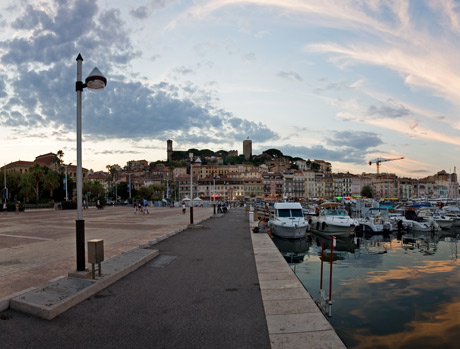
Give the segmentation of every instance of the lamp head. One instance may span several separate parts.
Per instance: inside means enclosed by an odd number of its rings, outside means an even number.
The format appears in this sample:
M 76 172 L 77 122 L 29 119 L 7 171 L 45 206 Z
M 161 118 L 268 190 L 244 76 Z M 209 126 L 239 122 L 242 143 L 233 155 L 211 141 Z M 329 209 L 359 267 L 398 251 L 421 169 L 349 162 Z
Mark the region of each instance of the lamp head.
M 97 67 L 95 67 L 88 76 L 85 81 L 87 88 L 91 90 L 100 90 L 104 88 L 107 84 L 107 80 Z

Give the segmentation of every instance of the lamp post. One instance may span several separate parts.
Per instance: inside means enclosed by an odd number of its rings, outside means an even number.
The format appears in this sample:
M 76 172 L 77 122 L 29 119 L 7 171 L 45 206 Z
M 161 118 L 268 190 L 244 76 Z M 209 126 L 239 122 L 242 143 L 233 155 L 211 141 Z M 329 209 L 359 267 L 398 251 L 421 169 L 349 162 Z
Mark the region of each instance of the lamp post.
M 4 182 L 3 197 L 4 201 L 2 202 L 4 203 L 3 208 L 5 211 L 4 213 L 6 213 L 6 205 L 8 196 L 7 182 L 6 175 L 6 163 L 5 163 L 3 168 L 4 178 Z
M 190 199 L 191 201 L 193 197 L 193 188 L 192 184 L 193 176 L 193 153 L 190 152 L 189 154 L 190 162 Z M 190 203 L 191 207 L 192 205 L 192 201 Z
M 107 80 L 96 66 L 85 80 L 85 83 L 82 82 L 82 65 L 83 59 L 80 53 L 76 58 L 77 64 L 77 79 L 76 83 L 77 103 L 76 118 L 77 116 L 77 209 L 76 232 L 77 271 L 84 271 L 86 266 L 85 259 L 85 242 L 84 221 L 82 218 L 82 114 L 82 92 L 85 87 L 91 90 L 99 90 L 104 88 L 107 84 Z

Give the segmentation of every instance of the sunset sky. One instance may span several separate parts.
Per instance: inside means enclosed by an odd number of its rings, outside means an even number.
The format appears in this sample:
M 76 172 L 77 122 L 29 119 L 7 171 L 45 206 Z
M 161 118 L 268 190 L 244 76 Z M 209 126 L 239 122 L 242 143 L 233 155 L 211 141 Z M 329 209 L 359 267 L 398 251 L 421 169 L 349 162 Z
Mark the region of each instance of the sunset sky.
M 102 171 L 107 164 L 125 165 L 128 160 L 166 160 L 166 139 L 173 139 L 175 150 L 201 149 L 242 151 L 242 140 L 252 139 L 254 155 L 275 147 L 287 155 L 331 161 L 333 171 L 376 172 L 367 162 L 376 158 L 406 158 L 401 160 L 382 163 L 381 171 L 419 178 L 444 170 L 452 172 L 458 164 L 460 140 L 460 2 L 448 0 L 418 1 L 386 0 L 351 1 L 305 0 L 198 0 L 194 1 L 158 0 L 149 1 L 97 0 L 15 1 L 1 0 L 0 5 L 0 128 L 1 165 L 18 160 L 33 160 L 37 155 L 63 150 L 65 163 L 76 163 L 76 56 L 83 55 L 83 79 L 96 65 L 108 79 L 107 88 L 99 92 L 83 91 L 83 167 Z

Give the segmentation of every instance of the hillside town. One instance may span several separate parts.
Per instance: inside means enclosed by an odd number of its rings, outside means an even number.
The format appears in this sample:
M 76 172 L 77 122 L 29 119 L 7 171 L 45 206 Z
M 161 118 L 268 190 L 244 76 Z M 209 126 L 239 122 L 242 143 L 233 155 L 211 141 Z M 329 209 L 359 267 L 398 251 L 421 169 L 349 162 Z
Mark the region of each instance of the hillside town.
M 243 140 L 243 154 L 239 155 L 237 150 L 216 152 L 193 149 L 185 151 L 173 151 L 173 140 L 167 140 L 167 161 L 150 162 L 146 160 L 131 160 L 123 167 L 117 164 L 107 165 L 107 171 L 94 171 L 83 168 L 83 183 L 97 182 L 101 184 L 109 201 L 125 199 L 145 187 L 155 187 L 156 198 L 176 201 L 198 198 L 205 201 L 214 200 L 239 200 L 262 199 L 266 201 L 276 201 L 284 199 L 299 201 L 323 199 L 330 200 L 339 197 L 351 197 L 370 196 L 377 198 L 404 200 L 417 198 L 436 199 L 457 199 L 459 191 L 456 172 L 448 173 L 443 170 L 424 178 L 418 179 L 402 177 L 389 173 L 334 173 L 330 162 L 323 160 L 307 160 L 286 156 L 276 149 L 268 150 L 260 155 L 252 155 L 252 140 Z M 16 161 L 1 167 L 7 172 L 25 173 L 36 164 L 56 170 L 56 154 L 50 153 L 35 157 L 35 161 Z M 61 161 L 60 168 L 68 179 L 69 185 L 76 176 L 76 165 L 65 164 Z M 117 191 L 122 183 L 127 189 L 124 195 Z

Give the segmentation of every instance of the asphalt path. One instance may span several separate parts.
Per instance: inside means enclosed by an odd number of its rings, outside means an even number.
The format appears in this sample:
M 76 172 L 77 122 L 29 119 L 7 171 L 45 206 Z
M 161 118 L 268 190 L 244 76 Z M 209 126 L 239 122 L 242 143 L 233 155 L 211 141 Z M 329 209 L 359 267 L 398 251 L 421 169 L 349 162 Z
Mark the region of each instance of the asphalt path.
M 154 246 L 160 252 L 160 256 L 94 296 L 50 321 L 10 310 L 0 313 L 0 348 L 134 348 L 138 347 L 159 348 L 270 348 L 270 344 L 246 212 L 238 207 L 221 217 L 212 218 L 202 223 L 202 228 L 188 229 Z

